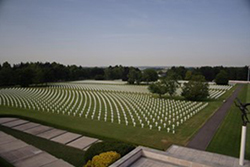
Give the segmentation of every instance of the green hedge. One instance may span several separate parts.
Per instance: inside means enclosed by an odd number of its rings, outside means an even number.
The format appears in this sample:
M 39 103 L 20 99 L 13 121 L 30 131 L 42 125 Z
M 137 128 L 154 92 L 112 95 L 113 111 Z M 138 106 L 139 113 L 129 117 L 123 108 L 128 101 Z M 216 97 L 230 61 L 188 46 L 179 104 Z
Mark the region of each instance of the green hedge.
M 102 142 L 94 144 L 87 150 L 84 156 L 85 163 L 87 163 L 89 159 L 90 160 L 96 155 L 98 155 L 104 152 L 113 151 L 114 151 L 118 153 L 122 156 L 123 156 L 134 149 L 135 147 L 134 145 L 126 143 L 120 142 L 114 142 L 108 141 L 106 142 Z

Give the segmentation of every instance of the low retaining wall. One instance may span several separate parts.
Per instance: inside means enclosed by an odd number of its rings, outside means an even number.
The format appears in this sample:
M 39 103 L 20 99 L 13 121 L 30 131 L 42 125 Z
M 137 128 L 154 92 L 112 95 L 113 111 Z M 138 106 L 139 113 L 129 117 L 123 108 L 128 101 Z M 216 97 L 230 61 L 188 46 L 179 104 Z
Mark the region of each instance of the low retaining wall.
M 167 152 L 165 152 L 140 146 L 139 146 L 122 158 L 111 165 L 110 167 L 127 167 L 134 163 L 137 160 L 142 157 L 149 158 L 158 161 L 163 162 L 170 163 L 174 165 L 175 163 L 177 166 L 190 167 L 194 166 L 197 167 L 211 167 L 206 165 L 193 162 L 186 160 L 181 159 L 170 156 L 169 156 Z
M 142 147 L 138 147 L 136 148 L 117 161 L 111 165 L 109 166 L 112 167 L 126 167 L 130 165 L 142 156 Z

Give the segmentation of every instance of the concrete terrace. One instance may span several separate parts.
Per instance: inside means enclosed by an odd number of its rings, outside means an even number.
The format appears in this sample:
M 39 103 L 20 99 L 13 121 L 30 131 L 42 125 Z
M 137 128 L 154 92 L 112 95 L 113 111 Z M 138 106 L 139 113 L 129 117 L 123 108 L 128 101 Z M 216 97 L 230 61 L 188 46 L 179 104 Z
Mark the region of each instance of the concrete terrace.
M 166 151 L 161 151 L 144 147 L 138 147 L 122 158 L 114 163 L 109 167 L 242 167 L 239 164 L 239 159 L 232 157 L 222 155 L 193 149 L 180 146 L 173 145 Z M 244 165 L 243 167 L 250 167 L 250 161 L 245 161 Z

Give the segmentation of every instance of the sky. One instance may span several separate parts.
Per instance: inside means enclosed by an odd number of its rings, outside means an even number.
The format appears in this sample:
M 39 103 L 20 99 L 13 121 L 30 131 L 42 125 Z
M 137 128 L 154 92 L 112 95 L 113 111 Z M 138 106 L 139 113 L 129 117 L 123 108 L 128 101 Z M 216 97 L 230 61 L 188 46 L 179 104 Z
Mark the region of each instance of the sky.
M 22 62 L 58 62 L 66 65 L 97 66 L 122 65 L 127 66 L 216 66 L 220 65 L 227 66 L 241 66 L 250 65 L 250 0 L 0 0 L 0 63 L 7 61 L 12 64 L 16 64 Z

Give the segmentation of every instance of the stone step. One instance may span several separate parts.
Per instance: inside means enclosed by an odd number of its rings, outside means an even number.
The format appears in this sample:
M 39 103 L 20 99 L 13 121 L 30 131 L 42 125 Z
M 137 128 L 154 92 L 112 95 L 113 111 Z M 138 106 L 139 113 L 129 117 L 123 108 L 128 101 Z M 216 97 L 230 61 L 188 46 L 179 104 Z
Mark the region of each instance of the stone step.
M 35 136 L 44 138 L 52 141 L 82 150 L 86 151 L 94 142 L 101 141 L 95 138 L 94 138 L 83 136 L 79 134 L 74 133 L 65 131 L 66 130 L 57 129 L 49 126 L 45 126 L 40 124 L 27 121 L 22 119 L 16 118 L 0 118 L 0 123 L 3 127 L 4 126 L 30 134 Z
M 55 167 L 73 167 L 72 165 L 64 161 L 53 156 L 48 153 L 41 150 L 22 141 L 17 139 L 16 138 L 1 131 L 0 132 L 0 139 L 3 139 L 7 142 L 1 142 L 0 145 L 0 156 L 6 160 L 10 163 L 17 167 L 35 167 L 33 166 L 39 167 L 43 166 L 50 167 L 54 166 Z

